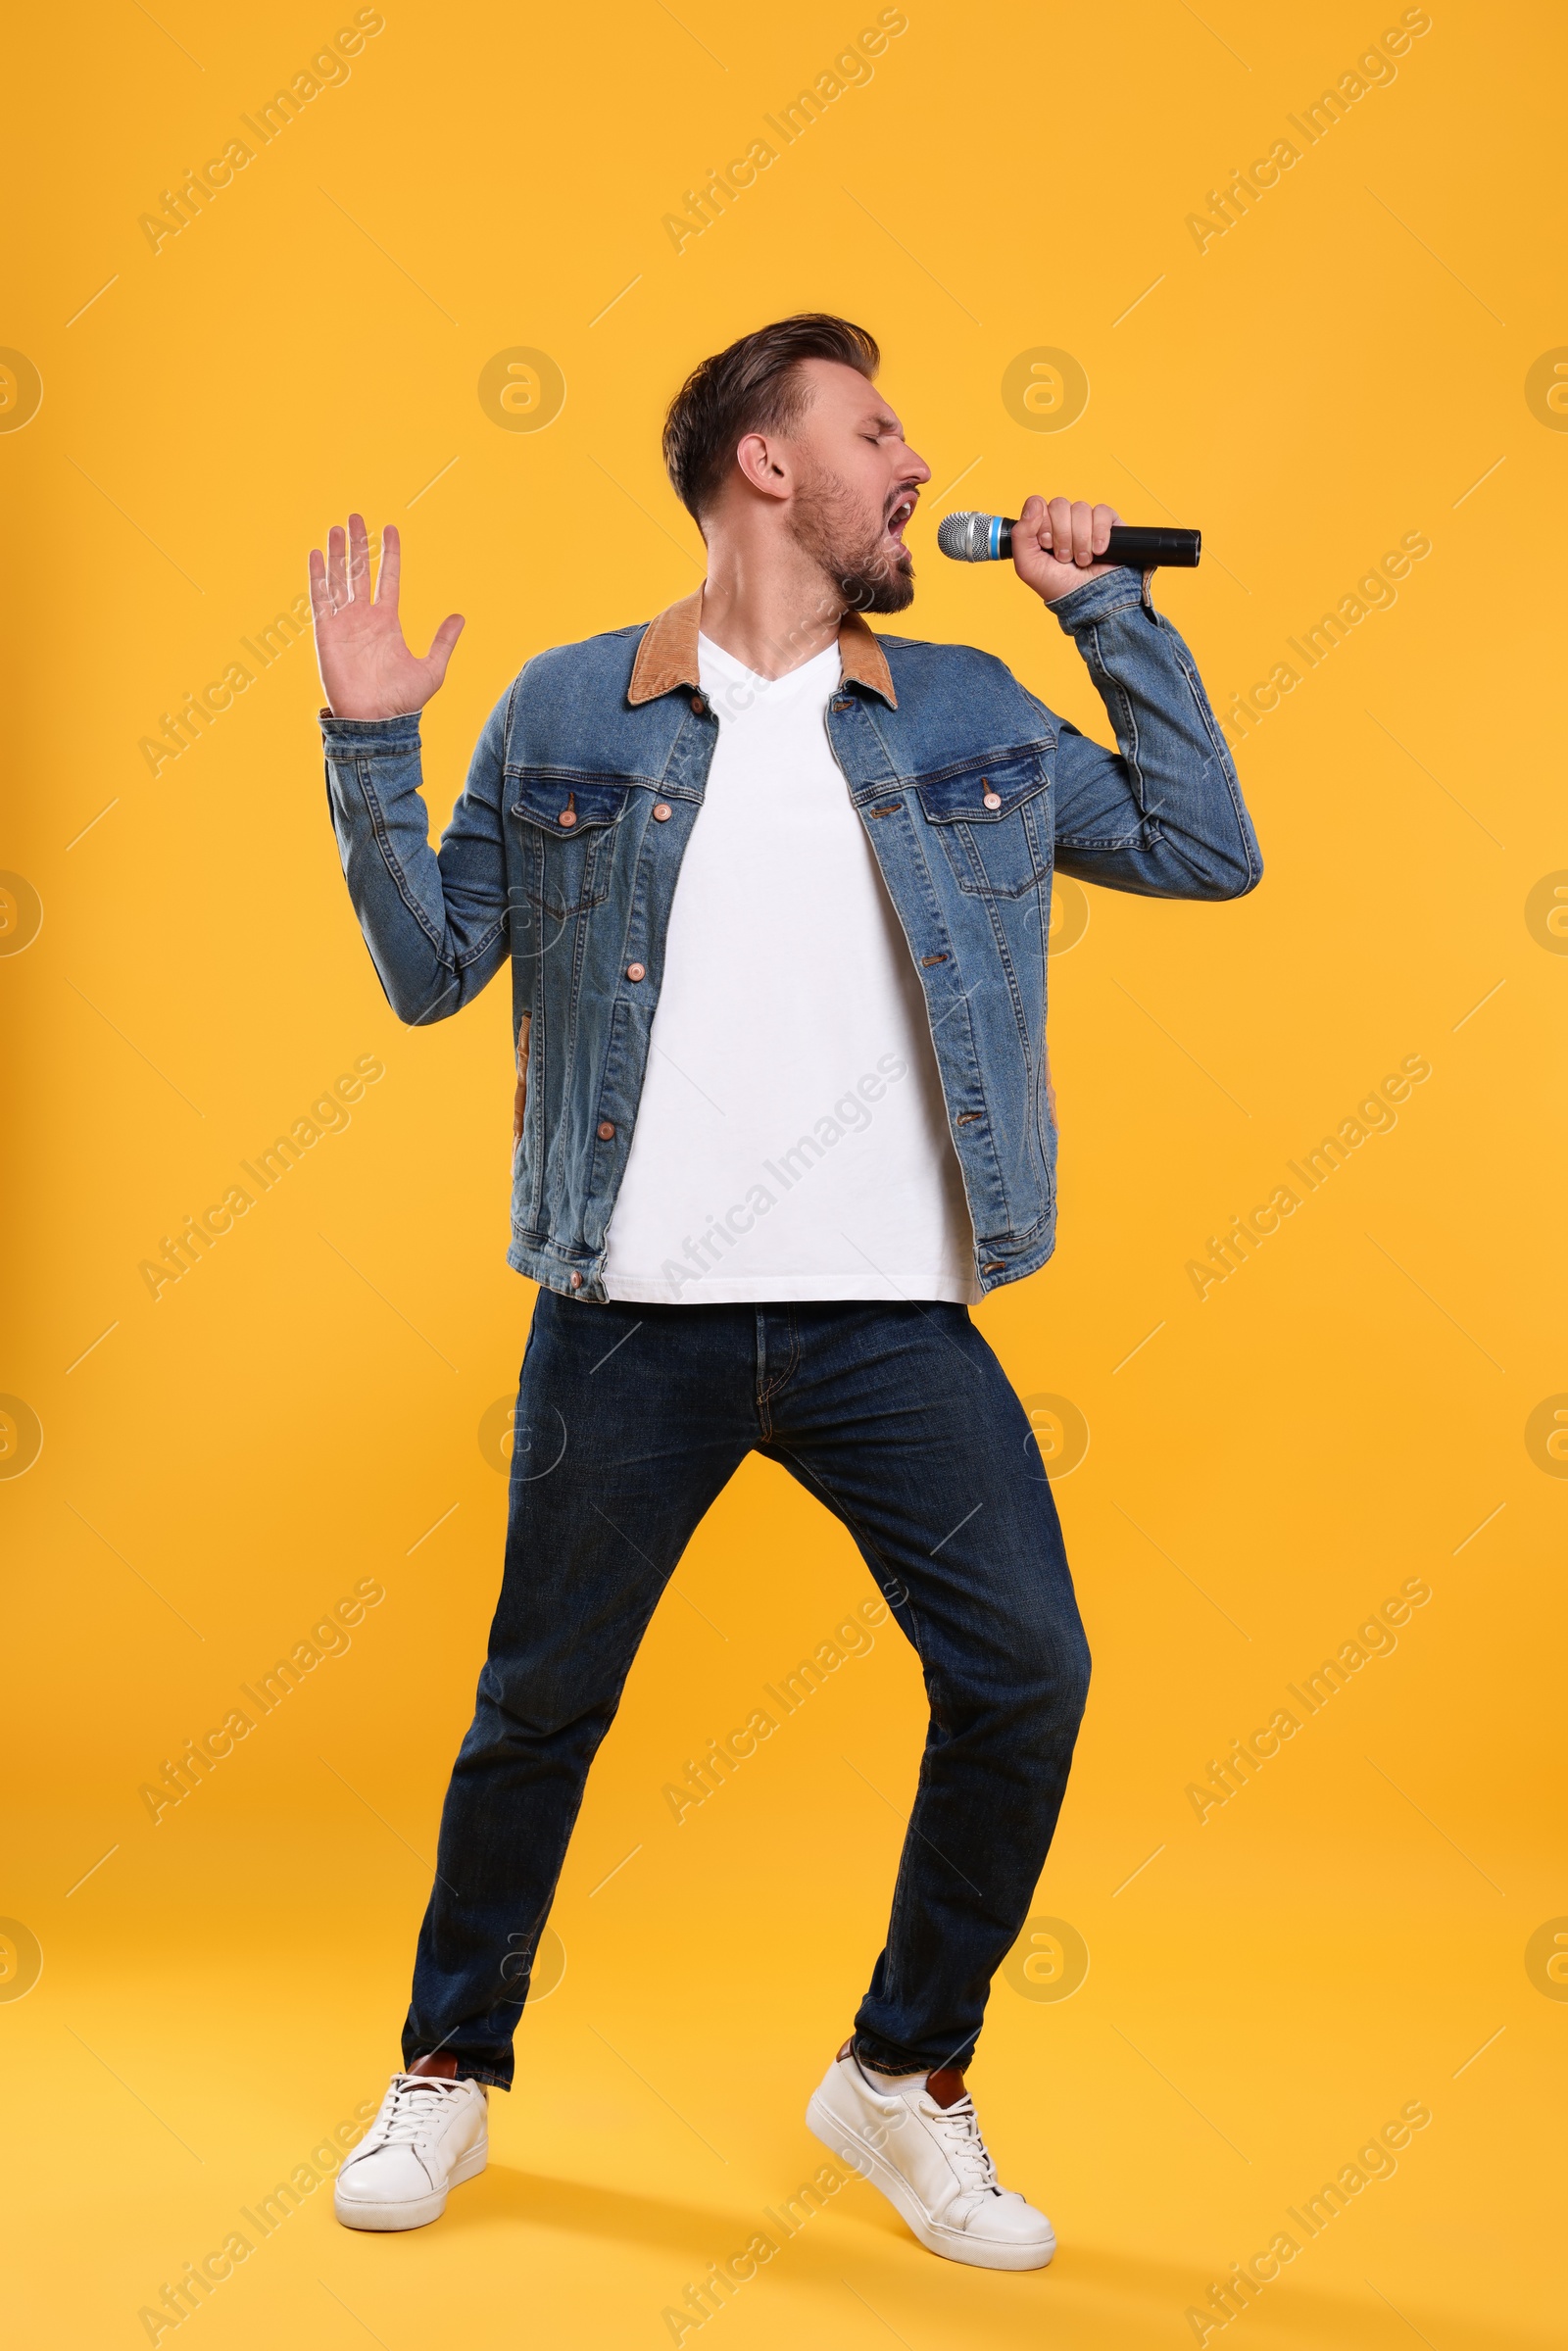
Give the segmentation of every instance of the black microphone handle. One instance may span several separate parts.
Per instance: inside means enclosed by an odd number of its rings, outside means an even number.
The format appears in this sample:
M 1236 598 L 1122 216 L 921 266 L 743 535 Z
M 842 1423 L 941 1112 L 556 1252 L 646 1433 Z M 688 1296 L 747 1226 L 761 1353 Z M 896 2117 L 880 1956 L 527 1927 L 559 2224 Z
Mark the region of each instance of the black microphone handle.
M 1107 549 L 1096 562 L 1118 563 L 1139 571 L 1158 567 L 1197 567 L 1200 560 L 1200 531 L 1174 527 L 1143 527 L 1117 524 L 1111 527 Z M 1004 518 L 999 553 L 1004 560 L 1011 556 L 1011 531 L 1016 518 Z

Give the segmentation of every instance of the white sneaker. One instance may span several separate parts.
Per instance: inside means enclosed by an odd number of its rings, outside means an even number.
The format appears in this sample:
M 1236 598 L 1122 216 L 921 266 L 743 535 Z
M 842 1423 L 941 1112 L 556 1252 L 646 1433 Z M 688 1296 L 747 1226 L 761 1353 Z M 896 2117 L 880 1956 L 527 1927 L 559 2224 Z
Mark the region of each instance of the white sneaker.
M 807 2126 L 837 2157 L 885 2194 L 927 2249 L 956 2261 L 996 2270 L 1022 2271 L 1049 2265 L 1056 2247 L 1052 2224 L 1017 2192 L 1003 2189 L 982 2137 L 972 2102 L 956 2075 L 931 2077 L 942 2088 L 956 2087 L 957 2095 L 946 2105 L 926 2087 L 883 2090 L 876 2076 L 862 2071 L 846 2043 L 808 2105 Z
M 334 2212 L 339 2222 L 351 2228 L 375 2230 L 407 2230 L 435 2221 L 445 2209 L 449 2188 L 481 2173 L 487 2162 L 487 2105 L 483 2086 L 476 2082 L 396 2073 L 372 2126 L 341 2167 L 335 2183 Z

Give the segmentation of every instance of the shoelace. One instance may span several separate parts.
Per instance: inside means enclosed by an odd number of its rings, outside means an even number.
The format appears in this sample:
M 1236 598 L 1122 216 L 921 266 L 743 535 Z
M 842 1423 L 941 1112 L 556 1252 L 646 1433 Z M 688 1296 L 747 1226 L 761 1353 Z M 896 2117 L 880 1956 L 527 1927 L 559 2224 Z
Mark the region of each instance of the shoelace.
M 461 2092 L 464 2084 L 432 2077 L 420 2077 L 403 2082 L 394 2088 L 389 2112 L 375 2135 L 381 2143 L 412 2143 L 425 2135 L 437 2124 L 441 2109 L 447 2099 Z
M 940 2109 L 926 2118 L 938 2134 L 945 2151 L 969 2192 L 982 2193 L 989 2189 L 999 2195 L 1004 2192 L 1000 2185 L 992 2158 L 983 2139 L 972 2100 L 967 2093 L 950 2108 Z

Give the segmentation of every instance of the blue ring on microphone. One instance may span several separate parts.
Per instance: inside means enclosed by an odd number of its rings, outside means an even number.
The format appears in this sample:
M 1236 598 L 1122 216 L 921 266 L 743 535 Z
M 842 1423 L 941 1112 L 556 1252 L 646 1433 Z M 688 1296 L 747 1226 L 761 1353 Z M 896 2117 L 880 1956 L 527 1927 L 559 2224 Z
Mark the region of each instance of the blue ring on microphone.
M 1001 550 L 1002 517 L 994 515 L 990 518 L 988 540 L 988 555 L 990 560 L 1000 560 Z

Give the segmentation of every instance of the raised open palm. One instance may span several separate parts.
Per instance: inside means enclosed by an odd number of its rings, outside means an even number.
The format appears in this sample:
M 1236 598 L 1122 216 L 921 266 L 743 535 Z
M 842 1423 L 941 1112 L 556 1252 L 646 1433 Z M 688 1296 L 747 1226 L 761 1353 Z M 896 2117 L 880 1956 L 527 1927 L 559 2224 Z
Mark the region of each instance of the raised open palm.
M 397 526 L 386 525 L 375 594 L 371 596 L 368 538 L 363 515 L 350 514 L 347 534 L 336 524 L 329 530 L 327 556 L 313 548 L 310 557 L 310 589 L 318 664 L 326 702 L 336 717 L 373 720 L 418 711 L 442 684 L 452 650 L 465 624 L 462 615 L 451 614 L 441 623 L 426 657 L 416 658 L 404 639 L 398 610 L 401 553 Z

